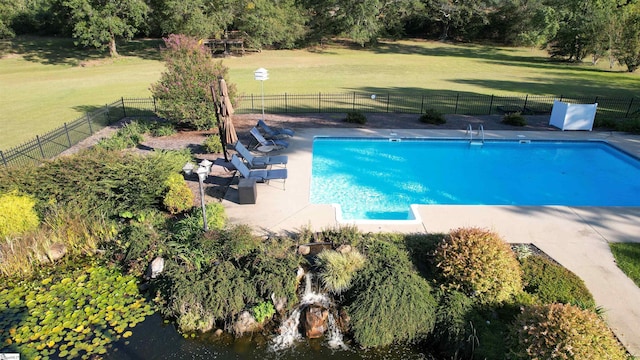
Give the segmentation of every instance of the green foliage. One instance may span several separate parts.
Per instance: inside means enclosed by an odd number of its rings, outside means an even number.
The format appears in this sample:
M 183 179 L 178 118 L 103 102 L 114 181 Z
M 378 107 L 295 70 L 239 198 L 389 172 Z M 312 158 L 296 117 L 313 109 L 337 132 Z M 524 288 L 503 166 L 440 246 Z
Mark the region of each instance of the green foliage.
M 0 174 L 0 191 L 16 190 L 32 194 L 43 204 L 54 202 L 66 204 L 86 213 L 116 216 L 127 211 L 135 213 L 150 207 L 160 207 L 166 188 L 162 180 L 167 179 L 170 174 L 180 172 L 185 163 L 191 159 L 190 151 L 156 151 L 144 156 L 128 153 L 115 152 L 96 149 L 82 152 L 76 155 L 63 157 L 47 162 L 35 172 L 27 168 L 13 168 Z
M 622 131 L 634 134 L 640 134 L 640 116 L 635 116 L 637 117 L 633 118 L 626 119 L 618 123 L 617 130 Z
M 186 181 L 180 173 L 169 174 L 169 178 L 165 182 L 166 187 L 168 188 L 163 200 L 163 204 L 171 214 L 175 214 L 183 212 L 193 207 L 194 199 L 194 195 L 190 188 L 188 187 Z
M 519 112 L 515 112 L 513 113 L 508 113 L 503 116 L 502 122 L 505 124 L 516 126 L 525 126 L 526 124 L 526 120 L 524 116 Z
M 617 265 L 628 277 L 634 281 L 636 285 L 640 287 L 640 244 L 636 243 L 610 243 L 609 245 L 615 259 Z
M 253 307 L 252 307 L 251 311 L 254 317 L 258 323 L 262 323 L 270 319 L 275 315 L 276 311 L 272 303 L 267 301 L 268 302 L 261 302 Z
M 512 329 L 513 334 L 511 352 L 516 359 L 601 359 L 628 359 L 626 353 L 604 321 L 593 312 L 588 310 L 583 310 L 573 305 L 557 304 L 526 306 L 514 322 Z
M 332 243 L 335 246 L 346 244 L 356 247 L 362 242 L 365 237 L 355 225 L 342 225 L 332 228 L 325 228 L 318 232 L 314 232 L 310 227 L 300 229 L 297 235 L 298 243 L 305 244 L 303 243 L 322 242 Z
M 348 300 L 346 308 L 351 318 L 351 325 L 354 339 L 363 347 L 372 347 L 385 346 L 397 341 L 410 341 L 425 336 L 433 330 L 436 319 L 436 303 L 431 293 L 431 288 L 425 280 L 417 274 L 412 265 L 407 252 L 397 246 L 381 240 L 376 240 L 367 244 L 366 248 L 367 264 L 354 278 L 354 285 L 347 293 Z
M 173 135 L 177 133 L 177 131 L 173 125 L 160 122 L 154 122 L 152 127 L 150 131 L 152 136 L 156 137 L 160 137 Z
M 116 48 L 116 38 L 132 39 L 144 23 L 144 19 L 149 10 L 145 2 L 141 0 L 120 0 L 105 2 L 94 0 L 65 0 L 61 3 L 70 16 L 70 20 L 73 25 L 73 35 L 79 45 L 95 47 L 99 49 L 109 48 L 111 57 L 118 55 Z
M 345 253 L 341 253 L 333 250 L 325 250 L 318 254 L 317 259 L 317 265 L 320 269 L 318 274 L 325 288 L 329 291 L 333 293 L 339 294 L 345 291 L 351 286 L 352 280 L 356 272 L 362 268 L 366 264 L 366 259 L 358 250 L 353 250 Z
M 34 229 L 38 227 L 40 220 L 37 213 L 34 208 L 37 202 L 30 196 L 17 194 L 16 190 L 8 193 L 0 194 L 0 239 L 4 238 L 8 236 L 18 235 Z
M 620 29 L 621 34 L 615 38 L 616 45 L 613 50 L 615 56 L 621 64 L 627 66 L 627 72 L 635 72 L 640 66 L 640 9 L 637 4 L 634 6 L 626 6 L 621 10 Z
M 204 149 L 207 153 L 212 153 L 219 154 L 223 152 L 223 148 L 219 135 L 215 134 L 207 137 L 204 141 L 202 145 Z
M 0 245 L 0 274 L 6 277 L 19 278 L 27 278 L 32 276 L 46 263 L 50 262 L 52 245 L 62 246 L 66 251 L 66 257 L 93 256 L 102 240 L 111 239 L 115 234 L 115 228 L 111 222 L 99 215 L 89 216 L 75 208 L 62 206 L 53 204 L 49 206 L 44 213 L 42 224 L 37 230 L 29 232 L 19 237 L 7 237 Z
M 251 275 L 251 282 L 255 285 L 258 296 L 264 299 L 268 299 L 272 297 L 280 298 L 284 297 L 290 300 L 288 305 L 292 306 L 296 297 L 297 283 L 296 270 L 304 260 L 292 249 L 295 245 L 291 239 L 271 239 L 262 243 L 262 247 L 259 251 L 255 251 L 251 253 L 246 257 L 240 260 L 240 263 L 245 264 Z
M 543 256 L 536 255 L 527 257 L 521 260 L 523 272 L 524 290 L 535 295 L 544 303 L 559 303 L 576 305 L 584 309 L 595 310 L 595 302 L 591 294 L 585 285 L 583 280 L 564 267 Z
M 448 355 L 459 354 L 465 351 L 468 344 L 469 335 L 471 328 L 470 314 L 473 310 L 473 300 L 464 294 L 458 291 L 450 291 L 442 294 L 439 298 L 436 314 L 436 323 L 433 334 L 434 340 L 440 350 Z
M 64 272 L 60 271 L 40 280 L 18 282 L 12 283 L 0 290 L 0 331 L 4 340 L 0 345 L 0 352 L 19 352 L 23 358 L 34 359 L 38 357 L 69 358 L 91 357 L 104 355 L 112 342 L 131 336 L 132 332 L 128 329 L 143 321 L 146 316 L 153 313 L 151 306 L 139 295 L 137 281 L 132 276 L 124 276 L 112 268 L 90 266 L 85 268 Z
M 128 123 L 127 123 L 112 136 L 108 138 L 100 140 L 95 146 L 105 150 L 122 150 L 134 147 L 140 144 L 144 138 L 144 134 L 148 132 L 149 128 L 147 123 L 142 121 L 134 120 Z
M 440 125 L 446 123 L 446 119 L 442 113 L 435 109 L 426 109 L 424 113 L 420 116 L 420 122 L 430 124 Z
M 169 121 L 179 126 L 201 130 L 212 128 L 216 123 L 216 110 L 213 102 L 210 86 L 218 86 L 218 78 L 228 78 L 228 69 L 220 62 L 214 62 L 208 49 L 204 46 L 197 39 L 182 35 L 169 35 L 165 40 L 164 54 L 166 63 L 166 71 L 162 73 L 159 81 L 151 86 L 152 95 L 159 101 L 159 108 L 158 113 Z M 231 100 L 235 97 L 235 85 L 227 82 L 228 88 Z M 220 94 L 218 88 L 216 93 Z
M 359 124 L 366 124 L 367 120 L 366 116 L 362 113 L 357 111 L 352 111 L 354 112 L 349 112 L 346 114 L 346 118 L 344 120 L 345 122 Z
M 522 283 L 520 266 L 509 246 L 495 233 L 487 230 L 476 228 L 460 228 L 451 231 L 448 236 L 435 251 L 435 262 L 446 287 L 459 290 L 475 298 L 482 304 L 501 303 L 522 290 Z

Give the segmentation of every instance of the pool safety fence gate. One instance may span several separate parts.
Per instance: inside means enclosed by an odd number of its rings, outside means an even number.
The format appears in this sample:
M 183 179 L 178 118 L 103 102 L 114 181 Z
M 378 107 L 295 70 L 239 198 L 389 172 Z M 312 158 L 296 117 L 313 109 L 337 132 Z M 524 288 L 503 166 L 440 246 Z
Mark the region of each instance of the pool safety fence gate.
M 578 104 L 598 103 L 596 120 L 622 121 L 640 114 L 640 99 L 633 98 L 578 97 L 530 95 L 512 95 L 508 96 L 433 92 L 417 95 L 382 93 L 375 94 L 351 92 L 345 93 L 291 94 L 264 95 L 264 112 L 275 114 L 300 113 L 344 113 L 351 112 L 374 113 L 409 113 L 420 114 L 430 110 L 436 110 L 443 114 L 482 115 L 497 115 L 518 112 L 524 115 L 551 115 L 554 100 Z M 34 165 L 56 156 L 102 129 L 128 117 L 152 117 L 157 116 L 160 105 L 154 98 L 123 98 L 87 113 L 85 115 L 54 130 L 6 151 L 0 151 L 0 163 L 6 167 Z M 262 94 L 239 95 L 236 114 L 246 114 L 262 112 Z

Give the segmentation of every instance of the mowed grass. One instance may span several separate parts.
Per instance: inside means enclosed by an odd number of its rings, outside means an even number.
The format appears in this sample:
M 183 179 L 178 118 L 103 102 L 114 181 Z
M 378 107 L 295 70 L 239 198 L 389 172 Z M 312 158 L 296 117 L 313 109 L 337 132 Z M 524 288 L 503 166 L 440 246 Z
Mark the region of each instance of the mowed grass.
M 260 67 L 268 68 L 270 79 L 264 82 L 264 94 L 302 94 L 360 92 L 380 94 L 448 94 L 452 93 L 557 95 L 615 97 L 633 97 L 640 89 L 638 74 L 629 74 L 619 67 L 609 70 L 606 63 L 577 65 L 551 62 L 544 51 L 521 48 L 503 48 L 480 45 L 455 45 L 438 42 L 416 41 L 382 42 L 374 48 L 353 48 L 337 45 L 301 50 L 264 51 L 240 57 L 223 58 L 223 63 L 230 68 L 229 82 L 235 83 L 240 94 L 260 96 L 262 83 L 253 79 L 253 72 Z M 2 44 L 0 67 L 0 128 L 0 150 L 5 150 L 69 122 L 96 108 L 123 97 L 150 97 L 149 86 L 158 80 L 164 68 L 158 49 L 161 43 L 157 40 L 142 40 L 120 45 L 121 58 L 112 61 L 101 51 L 76 49 L 70 39 L 19 38 Z
M 636 285 L 640 287 L 640 243 L 611 243 L 610 247 L 618 266 L 630 279 L 634 281 Z

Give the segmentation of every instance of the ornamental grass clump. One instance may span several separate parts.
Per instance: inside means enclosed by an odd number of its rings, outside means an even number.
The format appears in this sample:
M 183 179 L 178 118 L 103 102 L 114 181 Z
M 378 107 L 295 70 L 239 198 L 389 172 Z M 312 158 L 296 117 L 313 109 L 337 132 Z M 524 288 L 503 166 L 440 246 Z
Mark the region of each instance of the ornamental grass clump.
M 525 307 L 515 320 L 512 327 L 511 348 L 512 356 L 517 359 L 576 359 L 587 360 L 606 359 L 610 360 L 629 359 L 626 353 L 604 321 L 595 313 L 575 306 L 555 303 L 546 305 L 536 305 Z
M 344 253 L 332 250 L 326 250 L 318 254 L 317 259 L 319 269 L 319 276 L 326 290 L 333 293 L 339 294 L 351 287 L 351 283 L 355 273 L 365 265 L 366 259 L 360 252 L 354 250 Z
M 510 248 L 496 233 L 486 230 L 472 227 L 452 230 L 435 251 L 435 263 L 445 288 L 454 289 L 461 291 L 475 298 L 481 304 L 495 304 L 503 302 L 522 290 L 522 278 L 520 266 L 514 254 Z

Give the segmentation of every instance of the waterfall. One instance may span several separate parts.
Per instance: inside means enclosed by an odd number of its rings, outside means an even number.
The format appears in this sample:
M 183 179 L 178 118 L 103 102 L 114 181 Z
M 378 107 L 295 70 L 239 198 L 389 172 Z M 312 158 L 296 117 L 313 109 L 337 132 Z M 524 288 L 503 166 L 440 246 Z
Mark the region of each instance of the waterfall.
M 303 337 L 299 330 L 301 310 L 303 307 L 313 304 L 317 304 L 331 310 L 332 306 L 331 299 L 325 294 L 313 292 L 312 286 L 313 274 L 309 273 L 305 273 L 305 288 L 300 302 L 285 321 L 281 325 L 279 329 L 279 334 L 272 340 L 271 348 L 276 351 L 287 349 L 294 345 L 296 341 L 301 340 Z M 327 332 L 325 336 L 328 342 L 328 346 L 333 349 L 347 349 L 346 345 L 343 341 L 343 336 L 338 327 L 334 317 L 329 310 Z

